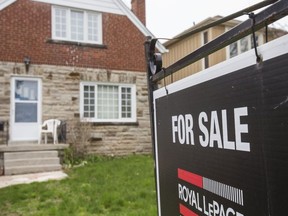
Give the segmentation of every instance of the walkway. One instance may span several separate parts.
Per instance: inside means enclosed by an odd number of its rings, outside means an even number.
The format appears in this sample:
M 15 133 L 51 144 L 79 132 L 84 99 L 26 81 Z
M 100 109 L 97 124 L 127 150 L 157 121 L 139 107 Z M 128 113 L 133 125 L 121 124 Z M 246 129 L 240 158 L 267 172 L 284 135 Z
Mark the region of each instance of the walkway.
M 34 182 L 42 182 L 50 180 L 60 180 L 65 178 L 69 176 L 62 171 L 57 171 L 53 172 L 49 172 L 37 173 L 21 175 L 1 176 L 0 177 L 0 188 L 2 188 L 13 185 L 20 184 L 28 184 Z

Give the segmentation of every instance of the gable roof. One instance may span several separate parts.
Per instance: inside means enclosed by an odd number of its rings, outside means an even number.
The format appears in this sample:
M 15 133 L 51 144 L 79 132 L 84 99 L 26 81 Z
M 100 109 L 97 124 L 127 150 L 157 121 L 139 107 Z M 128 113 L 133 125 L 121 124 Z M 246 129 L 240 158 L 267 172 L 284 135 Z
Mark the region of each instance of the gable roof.
M 56 5 L 76 8 L 95 11 L 102 12 L 104 12 L 127 16 L 130 20 L 138 29 L 144 36 L 151 36 L 152 38 L 156 38 L 137 17 L 124 3 L 122 0 L 31 0 L 37 2 L 41 2 Z M 13 3 L 18 0 L 0 0 L 0 11 Z M 166 48 L 159 42 L 158 41 L 156 46 L 158 50 L 162 53 L 167 52 Z

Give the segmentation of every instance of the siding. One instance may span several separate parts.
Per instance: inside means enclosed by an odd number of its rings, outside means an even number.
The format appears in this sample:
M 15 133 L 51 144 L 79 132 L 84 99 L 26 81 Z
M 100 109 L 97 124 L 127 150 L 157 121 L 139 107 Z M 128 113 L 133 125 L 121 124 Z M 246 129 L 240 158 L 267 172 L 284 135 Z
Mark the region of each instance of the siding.
M 223 61 L 227 58 L 226 52 L 226 48 L 224 48 L 210 55 L 210 67 L 219 63 Z M 219 26 L 214 27 L 212 31 L 211 32 L 211 38 L 210 40 L 214 39 L 219 36 L 225 32 L 225 27 L 221 25 Z
M 197 49 L 201 46 L 201 34 L 199 33 L 197 34 L 192 36 L 188 38 L 186 38 L 176 43 L 169 47 L 169 52 L 164 54 L 163 57 L 163 63 L 164 67 L 167 67 L 188 54 Z M 173 73 L 173 78 L 171 77 L 166 78 L 167 83 L 169 83 L 173 81 L 176 81 L 184 77 L 192 74 L 196 72 L 201 70 L 202 66 L 202 63 L 203 62 L 199 61 L 187 67 L 180 70 L 174 74 Z

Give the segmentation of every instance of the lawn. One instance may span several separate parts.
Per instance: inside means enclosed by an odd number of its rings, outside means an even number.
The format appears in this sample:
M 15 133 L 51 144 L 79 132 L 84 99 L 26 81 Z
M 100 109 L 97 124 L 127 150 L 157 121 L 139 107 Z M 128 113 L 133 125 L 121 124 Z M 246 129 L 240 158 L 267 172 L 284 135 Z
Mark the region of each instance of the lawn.
M 0 189 L 0 216 L 39 216 L 43 215 L 76 216 L 89 216 L 93 215 L 102 216 L 152 216 L 157 215 L 156 198 L 153 158 L 150 156 L 131 156 L 120 158 L 95 158 L 88 160 L 88 163 L 84 166 L 67 170 L 69 177 L 64 180 L 39 183 L 34 183 L 26 185 L 18 185 Z

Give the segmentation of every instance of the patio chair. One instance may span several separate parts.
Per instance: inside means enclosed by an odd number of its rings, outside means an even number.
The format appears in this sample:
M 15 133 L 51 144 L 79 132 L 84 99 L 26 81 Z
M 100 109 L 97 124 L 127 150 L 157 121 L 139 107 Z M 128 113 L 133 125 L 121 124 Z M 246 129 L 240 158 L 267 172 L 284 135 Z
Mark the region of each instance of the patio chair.
M 40 144 L 42 140 L 42 134 L 44 134 L 45 142 L 46 145 L 47 143 L 47 135 L 50 134 L 52 135 L 53 140 L 53 144 L 59 143 L 58 142 L 58 138 L 57 129 L 59 125 L 60 127 L 61 121 L 57 119 L 50 119 L 45 121 L 44 121 L 42 125 L 41 126 L 40 131 L 40 135 L 39 139 L 38 144 Z

